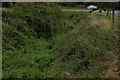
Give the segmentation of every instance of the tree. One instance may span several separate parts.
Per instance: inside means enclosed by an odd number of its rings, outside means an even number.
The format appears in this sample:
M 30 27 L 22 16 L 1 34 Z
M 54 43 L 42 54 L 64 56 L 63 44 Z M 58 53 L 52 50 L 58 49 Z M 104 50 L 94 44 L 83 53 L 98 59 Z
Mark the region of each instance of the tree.
M 2 7 L 10 8 L 11 6 L 15 4 L 15 2 L 3 2 L 2 5 Z

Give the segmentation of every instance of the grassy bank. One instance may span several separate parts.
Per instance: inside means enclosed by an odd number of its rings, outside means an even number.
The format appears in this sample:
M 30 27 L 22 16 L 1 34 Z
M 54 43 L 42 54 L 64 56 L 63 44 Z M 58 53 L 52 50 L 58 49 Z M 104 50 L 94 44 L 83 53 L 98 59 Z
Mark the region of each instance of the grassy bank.
M 94 14 L 88 14 L 82 13 L 87 16 L 84 20 L 79 21 L 74 25 L 78 26 L 74 28 L 63 38 L 60 44 L 56 44 L 57 47 L 55 47 L 53 48 L 53 52 L 55 55 L 54 61 L 53 59 L 52 67 L 44 70 L 47 71 L 48 71 L 48 75 L 51 75 L 48 77 L 67 77 L 72 78 L 70 77 L 85 78 L 91 78 L 110 77 L 109 73 L 107 73 L 108 69 L 112 66 L 111 63 L 114 59 L 118 60 L 117 59 L 116 57 L 112 57 L 117 55 L 117 37 L 114 36 L 117 36 L 116 29 L 113 29 L 109 20 L 101 16 Z M 72 20 L 73 18 L 73 22 L 76 21 L 74 20 L 75 16 L 79 19 L 81 19 L 80 15 L 78 16 L 77 16 L 74 11 L 73 13 L 71 12 L 72 15 L 74 15 L 74 17 L 68 20 Z M 115 77 L 116 73 L 114 73 L 111 75 Z M 76 13 L 79 14 L 83 14 L 80 12 Z M 54 72 L 52 75 L 51 72 L 54 71 Z
M 28 13 L 11 12 L 5 12 L 6 16 L 3 17 L 3 28 L 4 32 L 3 37 L 4 41 L 3 50 L 3 78 L 49 78 L 47 77 L 56 78 L 95 78 L 110 77 L 109 73 L 113 73 L 112 76 L 116 76 L 117 75 L 113 72 L 109 72 L 113 70 L 114 69 L 111 69 L 111 63 L 116 60 L 117 50 L 117 35 L 118 31 L 116 26 L 116 28 L 111 27 L 111 22 L 106 17 L 99 15 L 95 13 L 90 14 L 87 12 L 60 12 L 55 9 L 57 11 L 54 11 L 54 7 L 50 7 L 54 5 L 44 4 L 45 5 L 43 11 L 39 5 L 37 10 L 32 9 L 34 12 L 32 13 L 30 8 L 30 12 Z M 25 20 L 24 15 L 28 15 L 29 13 L 29 16 L 27 16 L 27 20 Z M 16 16 L 13 14 L 15 14 L 20 18 L 10 17 L 12 16 Z M 37 23 L 32 23 L 32 19 L 37 21 Z M 38 14 L 42 11 L 45 14 Z M 49 11 L 49 9 L 53 10 L 54 12 Z M 47 25 L 45 28 L 41 26 Z M 33 15 L 31 15 L 35 12 L 37 13 Z M 16 21 L 20 21 L 15 23 L 12 23 Z M 60 13 L 59 15 L 57 14 L 56 16 L 56 13 Z M 49 39 L 47 37 L 50 35 Z M 46 5 L 47 5 L 47 8 L 45 8 Z M 21 14 L 23 15 L 21 18 Z M 49 16 L 51 13 L 51 17 Z M 30 20 L 31 22 L 30 24 L 29 22 Z M 58 20 L 58 22 L 55 21 Z M 35 30 L 38 29 L 40 30 Z M 111 70 L 109 71 L 110 68 Z

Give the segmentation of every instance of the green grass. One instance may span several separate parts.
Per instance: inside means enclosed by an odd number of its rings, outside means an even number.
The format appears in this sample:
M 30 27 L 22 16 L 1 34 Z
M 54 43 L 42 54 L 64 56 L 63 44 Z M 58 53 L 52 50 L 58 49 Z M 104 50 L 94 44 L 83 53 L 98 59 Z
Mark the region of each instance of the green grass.
M 50 51 L 49 47 L 49 43 L 47 41 L 40 39 L 42 40 L 36 39 L 32 38 L 34 39 L 29 39 L 29 40 L 28 44 L 21 48 L 22 49 L 17 49 L 5 51 L 3 53 L 3 77 L 11 77 L 16 78 L 16 77 L 18 78 L 26 76 L 27 77 L 31 77 L 35 78 L 36 77 L 41 76 L 41 74 L 43 70 L 46 66 L 46 64 L 48 64 L 50 58 L 54 55 L 50 54 L 51 49 Z M 32 70 L 32 74 L 31 72 Z
M 19 33 L 19 37 L 14 37 L 22 41 L 21 36 L 25 41 L 23 41 L 25 44 L 20 45 L 22 46 L 17 46 L 17 48 L 12 47 L 12 43 L 5 46 L 6 50 L 3 50 L 3 78 L 49 78 L 47 77 L 56 78 L 99 78 L 104 77 L 106 70 L 107 72 L 106 67 L 111 63 L 113 59 L 113 55 L 116 53 L 117 43 L 117 37 L 116 39 L 117 33 L 116 28 L 112 28 L 111 24 L 109 20 L 109 19 L 104 16 L 101 16 L 95 13 L 90 14 L 87 12 L 62 12 L 62 17 L 61 21 L 62 23 L 60 27 L 59 26 L 60 31 L 59 33 L 54 36 L 53 36 L 51 40 L 46 40 L 43 38 L 37 38 L 33 36 L 26 36 L 16 30 L 16 28 L 10 28 L 10 26 L 5 26 L 7 27 L 3 29 L 9 30 L 14 33 L 16 32 Z M 13 38 L 10 38 L 10 41 L 15 42 L 13 41 L 17 41 Z M 110 51 L 113 54 L 109 54 Z M 106 20 L 104 21 L 101 20 Z

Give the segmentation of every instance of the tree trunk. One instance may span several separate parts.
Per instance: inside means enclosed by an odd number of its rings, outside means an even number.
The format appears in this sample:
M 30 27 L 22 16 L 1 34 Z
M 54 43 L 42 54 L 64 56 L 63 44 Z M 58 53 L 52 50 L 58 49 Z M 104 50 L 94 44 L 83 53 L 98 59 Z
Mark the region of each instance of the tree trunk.
M 112 11 L 112 23 L 114 26 L 114 8 Z
M 106 14 L 107 18 L 109 15 L 109 11 L 107 9 L 107 16 Z

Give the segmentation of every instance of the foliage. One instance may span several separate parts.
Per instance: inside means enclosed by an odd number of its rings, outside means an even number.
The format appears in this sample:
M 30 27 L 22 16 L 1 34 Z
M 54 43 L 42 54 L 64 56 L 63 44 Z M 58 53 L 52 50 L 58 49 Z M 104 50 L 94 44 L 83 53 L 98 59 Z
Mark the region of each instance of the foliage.
M 79 4 L 75 2 L 60 2 L 62 3 L 57 3 L 60 5 L 64 7 L 74 7 Z
M 11 9 L 13 10 L 11 11 L 3 11 L 3 64 L 2 69 L 3 67 L 3 78 L 100 78 L 104 76 L 104 72 L 106 71 L 106 67 L 112 62 L 114 54 L 118 52 L 116 50 L 117 48 L 117 27 L 113 29 L 110 25 L 111 24 L 108 19 L 103 16 L 95 14 L 95 13 L 90 14 L 86 12 L 63 12 L 59 11 L 60 7 L 54 3 L 16 3 Z
M 3 77 L 16 78 L 16 77 L 18 78 L 31 77 L 29 78 L 43 77 L 42 72 L 45 67 L 49 66 L 49 63 L 52 56 L 53 55 L 49 53 L 51 52 L 50 46 L 48 41 L 45 40 L 51 39 L 56 33 L 57 35 L 60 30 L 59 26 L 61 25 L 60 19 L 61 17 L 61 12 L 59 6 L 53 3 L 52 4 L 46 3 L 17 3 L 13 6 L 12 6 L 10 11 L 3 10 L 2 14 L 3 18 L 2 17 L 3 23 L 3 65 Z M 32 69 L 32 74 L 31 72 Z M 40 58 L 41 56 L 41 60 Z
M 60 20 L 59 22 L 61 14 L 59 7 L 58 8 L 56 4 L 56 7 L 54 4 L 44 3 L 39 4 L 35 3 L 19 3 L 14 6 L 13 7 L 12 9 L 14 9 L 10 12 L 3 12 L 3 21 L 7 22 L 8 23 L 13 26 L 17 27 L 18 30 L 23 32 L 24 31 L 20 29 L 29 28 L 31 28 L 28 30 L 32 29 L 32 33 L 33 31 L 34 28 L 34 31 L 36 34 L 33 33 L 34 35 L 40 38 L 42 37 L 48 39 L 49 39 L 56 33 L 59 31 L 58 28 L 60 24 Z M 10 20 L 13 19 L 14 21 L 14 22 Z M 18 22 L 15 21 L 19 21 L 19 25 Z M 29 33 L 29 31 L 27 32 Z

